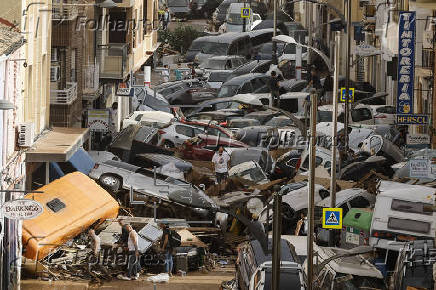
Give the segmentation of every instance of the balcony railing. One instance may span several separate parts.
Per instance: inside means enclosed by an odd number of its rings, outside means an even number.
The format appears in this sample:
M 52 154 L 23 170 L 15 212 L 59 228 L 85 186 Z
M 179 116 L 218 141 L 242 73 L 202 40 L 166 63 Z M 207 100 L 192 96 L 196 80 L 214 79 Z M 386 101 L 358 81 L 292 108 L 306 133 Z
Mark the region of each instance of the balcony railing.
M 96 92 L 98 90 L 99 86 L 99 68 L 98 64 L 94 65 L 84 65 L 83 68 L 83 75 L 84 79 L 83 86 L 83 93 L 84 95 L 88 94 L 92 94 Z
M 57 105 L 69 105 L 73 103 L 76 100 L 77 96 L 77 83 L 75 82 L 67 82 L 66 84 L 66 88 L 61 90 L 51 90 L 50 95 L 50 104 Z
M 107 79 L 123 79 L 127 76 L 128 48 L 128 44 L 115 44 L 99 45 L 97 51 L 97 58 L 99 63 L 100 73 L 100 78 Z
M 52 14 L 52 20 L 55 21 L 70 21 L 75 19 L 78 15 L 78 7 L 70 4 L 65 3 L 53 3 Z

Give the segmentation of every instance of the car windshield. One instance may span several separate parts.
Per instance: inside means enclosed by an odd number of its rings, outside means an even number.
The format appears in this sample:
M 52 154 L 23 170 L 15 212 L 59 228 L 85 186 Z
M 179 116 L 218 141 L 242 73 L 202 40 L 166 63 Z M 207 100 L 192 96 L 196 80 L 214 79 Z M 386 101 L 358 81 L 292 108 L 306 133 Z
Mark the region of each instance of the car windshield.
M 197 41 L 193 41 L 190 48 L 188 49 L 191 51 L 201 51 L 201 50 L 207 42 Z
M 228 44 L 226 43 L 206 42 L 208 43 L 204 43 L 204 45 L 202 49 L 202 52 L 206 54 L 221 55 L 226 55 L 227 53 L 228 48 Z
M 188 1 L 186 0 L 168 0 L 168 6 L 171 7 L 188 6 Z
M 261 53 L 267 54 L 271 54 L 272 52 L 272 43 L 271 42 L 263 44 L 260 50 Z M 281 55 L 283 51 L 283 44 L 279 43 L 277 45 L 277 51 L 278 55 Z
M 208 80 L 210 82 L 225 82 L 229 74 L 225 72 L 212 72 L 209 77 Z
M 244 17 L 243 19 L 239 13 L 232 13 L 227 16 L 227 22 L 228 24 L 237 25 L 243 25 Z
M 225 69 L 226 64 L 227 60 L 225 59 L 218 59 L 220 60 L 214 59 L 210 59 L 210 60 L 205 62 L 201 65 L 200 66 L 201 68 L 216 69 Z
M 235 95 L 239 87 L 240 86 L 234 85 L 225 85 L 227 86 L 222 86 L 218 94 L 218 96 L 219 98 L 224 97 L 230 97 Z

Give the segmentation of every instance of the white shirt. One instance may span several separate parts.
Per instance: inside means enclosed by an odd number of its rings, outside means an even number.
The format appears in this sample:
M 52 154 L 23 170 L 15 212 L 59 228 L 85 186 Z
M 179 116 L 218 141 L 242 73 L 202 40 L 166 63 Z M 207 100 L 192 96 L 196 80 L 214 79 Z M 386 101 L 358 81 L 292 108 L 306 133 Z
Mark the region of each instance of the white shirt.
M 98 237 L 95 233 L 91 235 L 91 236 L 93 240 L 93 242 L 92 246 L 94 247 L 93 250 L 95 253 L 99 253 L 101 248 L 101 242 L 100 237 Z M 94 249 L 95 247 L 95 251 Z
M 218 151 L 214 155 L 212 159 L 212 161 L 215 165 L 215 172 L 220 173 L 224 173 L 228 172 L 228 161 L 230 160 L 230 156 L 224 151 L 221 156 Z
M 133 238 L 134 235 L 136 237 L 136 241 L 138 241 L 138 235 L 136 231 L 134 230 L 133 230 L 129 233 L 128 242 L 128 250 L 130 251 L 134 251 L 136 250 Z

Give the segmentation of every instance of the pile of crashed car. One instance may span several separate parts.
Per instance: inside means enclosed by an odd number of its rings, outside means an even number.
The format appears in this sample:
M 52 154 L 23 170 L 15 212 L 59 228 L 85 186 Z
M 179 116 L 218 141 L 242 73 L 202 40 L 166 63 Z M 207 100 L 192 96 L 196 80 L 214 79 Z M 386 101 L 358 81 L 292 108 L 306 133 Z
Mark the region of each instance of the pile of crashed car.
M 140 251 L 143 257 L 156 255 L 155 244 L 163 233 L 156 224 L 163 221 L 182 235 L 182 246 L 177 251 L 186 263 L 176 263 L 175 272 L 214 267 L 212 261 L 236 260 L 235 282 L 223 286 L 244 289 L 271 289 L 272 267 L 271 242 L 273 192 L 282 191 L 281 289 L 305 289 L 306 279 L 309 150 L 307 81 L 296 79 L 287 69 L 295 66 L 295 47 L 279 47 L 281 64 L 276 68 L 267 57 L 271 42 L 272 29 L 266 28 L 237 34 L 228 33 L 198 38 L 187 53 L 198 64 L 197 77 L 165 83 L 150 88 L 135 88 L 133 102 L 136 110 L 124 121 L 121 130 L 104 150 L 92 151 L 79 150 L 81 165 L 56 166 L 59 178 L 42 188 L 47 194 L 36 199 L 53 198 L 44 202 L 54 214 L 73 205 L 63 202 L 70 196 L 83 197 L 88 211 L 72 211 L 74 223 L 58 222 L 55 229 L 43 238 L 32 239 L 38 232 L 38 225 L 48 220 L 39 218 L 23 223 L 24 257 L 39 261 L 50 279 L 83 279 L 85 272 L 79 270 L 85 258 L 83 236 L 89 227 L 93 225 L 107 250 L 102 259 L 105 269 L 92 272 L 100 280 L 118 275 L 119 265 L 110 259 L 117 254 L 113 249 L 122 231 L 116 219 L 129 220 L 140 236 Z M 314 283 L 317 289 L 405 289 L 409 287 L 430 289 L 434 286 L 433 268 L 436 257 L 434 241 L 436 226 L 434 210 L 436 178 L 417 178 L 410 174 L 413 160 L 426 159 L 431 163 L 436 155 L 435 151 L 410 149 L 405 145 L 405 129 L 395 126 L 392 107 L 380 103 L 385 95 L 364 83 L 353 83 L 356 90 L 355 102 L 349 112 L 350 125 L 346 129 L 343 124 L 345 110 L 339 105 L 338 128 L 338 155 L 332 156 L 332 105 L 320 104 L 318 112 L 315 182 L 315 208 Z M 329 241 L 330 232 L 321 226 L 322 209 L 330 206 L 331 158 L 338 160 L 337 169 L 336 207 L 343 210 L 343 226 L 341 230 L 332 230 L 333 241 Z M 230 156 L 229 177 L 218 185 L 212 163 L 213 155 L 221 146 Z M 280 107 L 273 107 L 269 83 L 272 69 L 285 76 L 280 86 Z M 145 262 L 147 272 L 158 273 L 163 269 Z M 64 183 L 69 183 L 70 191 L 63 193 L 56 189 Z M 289 26 L 282 24 L 283 33 L 291 34 Z M 58 227 L 75 228 L 61 232 Z M 346 147 L 345 134 L 349 139 Z
M 240 94 L 223 100 L 231 104 L 232 110 L 200 111 L 193 117 L 177 117 L 167 118 L 169 113 L 154 111 L 138 111 L 125 121 L 125 126 L 114 138 L 106 151 L 80 151 L 82 163 L 76 170 L 82 172 L 80 178 L 96 180 L 95 191 L 106 191 L 112 200 L 110 209 L 95 215 L 80 226 L 100 224 L 97 231 L 109 256 L 122 230 L 116 221 L 118 215 L 128 216 L 141 237 L 141 252 L 144 257 L 155 253 L 154 244 L 162 234 L 156 222 L 165 221 L 172 228 L 176 229 L 186 237 L 179 253 L 186 257 L 187 265 L 174 267 L 176 272 L 214 267 L 205 263 L 226 255 L 228 260 L 237 255 L 235 283 L 228 283 L 246 289 L 261 283 L 266 290 L 271 283 L 271 266 L 272 194 L 279 190 L 283 193 L 282 202 L 281 289 L 289 286 L 305 288 L 306 238 L 308 198 L 308 146 L 300 125 L 296 126 L 298 119 L 279 109 L 264 106 L 259 100 L 265 95 Z M 316 237 L 315 254 L 316 275 L 315 284 L 320 289 L 344 289 L 366 287 L 373 289 L 404 289 L 405 285 L 430 289 L 433 282 L 432 270 L 436 252 L 433 243 L 436 220 L 431 208 L 435 202 L 434 179 L 418 179 L 410 177 L 410 161 L 436 155 L 433 151 L 426 149 L 409 153 L 405 150 L 399 132 L 391 125 L 375 125 L 353 124 L 348 128 L 350 150 L 338 154 L 336 207 L 343 209 L 343 229 L 334 231 L 333 247 L 328 247 L 329 231 L 321 227 L 322 208 L 330 206 L 331 122 L 319 122 L 317 132 L 315 204 Z M 83 228 L 57 240 L 56 245 L 39 251 L 39 257 L 29 248 L 25 250 L 25 257 L 42 261 L 50 278 L 65 279 L 93 278 L 108 279 L 121 271 L 117 265 L 109 267 L 111 258 L 107 257 L 106 270 L 94 272 L 96 278 L 72 269 L 84 263 L 86 255 L 76 253 L 81 251 L 86 230 Z M 229 179 L 217 186 L 211 162 L 212 156 L 221 145 L 230 156 Z M 45 192 L 77 174 L 78 172 L 61 177 L 43 188 Z M 161 269 L 149 264 L 146 271 L 158 273 Z M 218 119 L 220 115 L 236 114 L 236 119 Z M 345 129 L 340 122 L 338 128 L 339 143 Z M 75 168 L 59 165 L 62 174 L 70 173 L 64 168 Z M 52 205 L 53 212 L 63 205 L 57 202 Z M 24 231 L 33 234 L 31 226 L 25 224 Z M 222 100 L 216 99 L 207 103 L 216 106 Z M 262 244 L 261 237 L 266 237 L 269 247 Z M 89 205 L 91 213 L 99 203 Z M 31 248 L 33 242 L 28 239 L 26 246 Z M 74 187 L 67 194 L 77 193 Z M 31 222 L 38 224 L 38 218 Z M 38 243 L 52 241 L 45 239 Z

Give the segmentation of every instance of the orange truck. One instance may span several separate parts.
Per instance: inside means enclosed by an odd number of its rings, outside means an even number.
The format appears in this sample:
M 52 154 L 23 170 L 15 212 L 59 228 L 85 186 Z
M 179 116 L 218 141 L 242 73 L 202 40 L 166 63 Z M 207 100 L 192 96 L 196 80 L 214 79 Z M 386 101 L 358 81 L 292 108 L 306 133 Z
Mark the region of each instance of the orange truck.
M 82 173 L 78 172 L 73 172 L 38 189 L 44 193 L 26 195 L 25 198 L 31 199 L 33 198 L 43 206 L 44 210 L 42 214 L 32 220 L 23 220 L 22 234 L 23 246 L 24 250 L 23 255 L 27 258 L 34 260 L 40 260 L 44 258 L 55 249 L 88 229 L 89 227 L 98 225 L 107 219 L 113 219 L 117 217 L 119 208 L 118 202 L 105 190 L 94 181 Z

